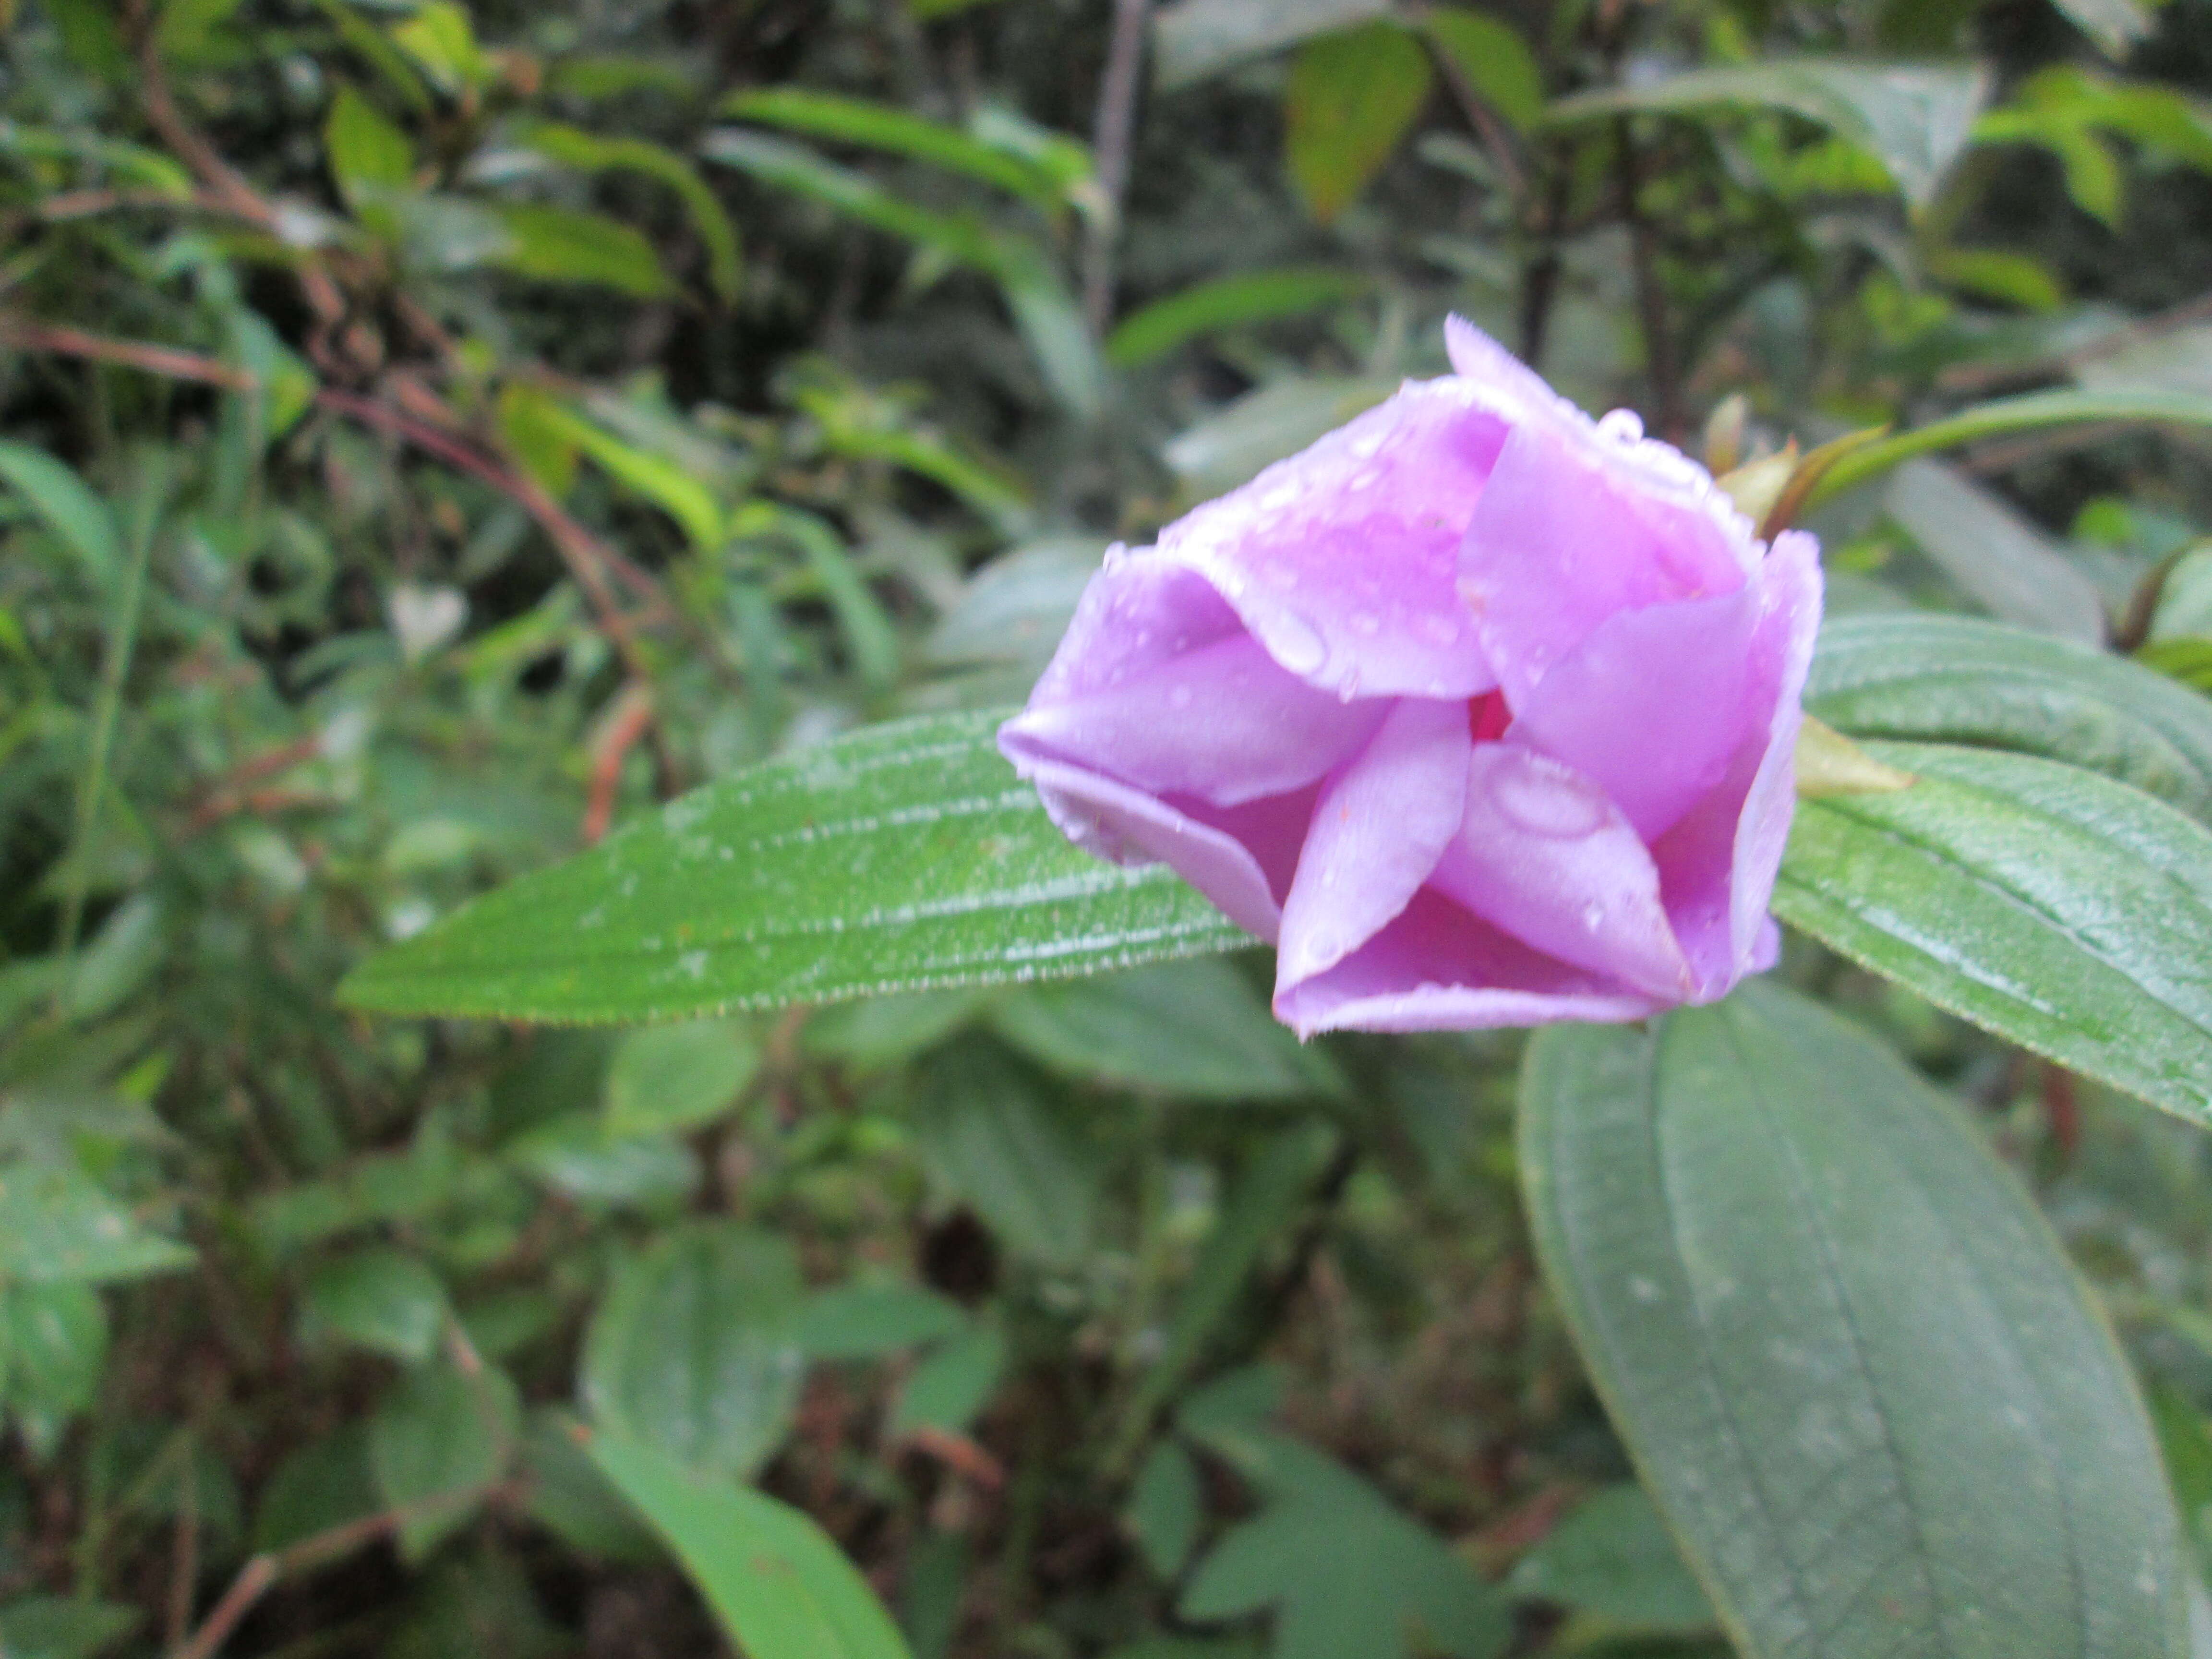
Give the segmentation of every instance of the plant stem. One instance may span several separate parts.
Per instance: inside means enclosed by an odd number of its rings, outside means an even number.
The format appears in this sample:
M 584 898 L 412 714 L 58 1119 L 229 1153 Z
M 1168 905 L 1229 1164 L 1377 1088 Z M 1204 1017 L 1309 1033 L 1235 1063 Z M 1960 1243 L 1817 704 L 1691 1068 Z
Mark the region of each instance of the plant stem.
M 1094 126 L 1094 166 L 1103 201 L 1097 218 L 1091 225 L 1085 250 L 1085 310 L 1094 335 L 1103 335 L 1112 318 L 1115 284 L 1114 258 L 1122 200 L 1127 186 L 1145 30 L 1151 9 L 1151 0 L 1115 0 L 1108 59 L 1101 85 Z

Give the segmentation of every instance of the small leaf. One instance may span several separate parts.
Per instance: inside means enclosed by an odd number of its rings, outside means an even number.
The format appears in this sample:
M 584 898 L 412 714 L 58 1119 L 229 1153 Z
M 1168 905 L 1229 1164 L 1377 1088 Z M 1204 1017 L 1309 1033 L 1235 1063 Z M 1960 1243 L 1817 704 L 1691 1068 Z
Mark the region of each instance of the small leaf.
M 1710 1604 L 1646 1492 L 1629 1482 L 1602 1490 L 1584 1501 L 1516 1565 L 1509 1580 L 1515 1593 L 1604 1619 L 1609 1625 L 1640 1632 L 1688 1634 L 1711 1629 L 1716 1621 Z
M 1179 1576 L 1195 1543 L 1206 1515 L 1199 1473 L 1188 1452 L 1176 1439 L 1165 1438 L 1158 1443 L 1136 1476 L 1123 1519 L 1147 1563 L 1159 1577 L 1171 1581 Z
M 1065 205 L 1061 188 L 1050 174 L 1018 155 L 951 127 L 919 117 L 895 106 L 788 85 L 738 92 L 722 101 L 716 113 L 820 137 L 866 146 L 952 170 L 1006 191 L 1048 212 Z
M 2059 9 L 2111 58 L 2124 58 L 2130 49 L 2152 33 L 2155 23 L 2148 8 L 2138 0 L 2053 0 Z
M 994 1322 L 980 1322 L 932 1352 L 906 1379 L 886 1431 L 894 1439 L 927 1428 L 955 1433 L 965 1431 L 986 1406 L 1002 1379 L 1008 1357 L 1006 1337 Z
M 593 1435 L 587 1446 L 598 1466 L 671 1546 L 737 1648 L 750 1659 L 908 1659 L 908 1650 L 889 1615 L 852 1564 L 805 1514 L 763 1495 L 702 1474 L 647 1446 L 603 1431 Z
M 325 149 L 331 173 L 348 201 L 357 208 L 362 200 L 378 191 L 406 190 L 412 183 L 415 164 L 414 149 L 407 136 L 350 86 L 339 86 L 325 126 Z
M 848 1284 L 812 1293 L 799 1309 L 795 1330 L 798 1341 L 808 1358 L 815 1360 L 860 1360 L 882 1358 L 911 1347 L 943 1341 L 965 1329 L 969 1317 L 958 1304 L 939 1292 L 918 1285 Z
M 402 1360 L 420 1362 L 431 1356 L 444 1333 L 451 1310 L 441 1281 L 421 1260 L 395 1249 L 373 1248 L 340 1257 L 319 1267 L 308 1280 L 304 1305 L 314 1320 L 348 1340 Z
M 1143 307 L 1117 325 L 1105 343 L 1106 359 L 1116 368 L 1133 368 L 1170 353 L 1190 340 L 1211 333 L 1304 313 L 1365 292 L 1372 284 L 1362 274 L 1323 267 L 1304 267 L 1241 273 L 1202 282 Z
M 1802 720 L 1794 755 L 1796 790 L 1801 799 L 1814 799 L 1900 789 L 1911 786 L 1912 775 L 1878 761 L 1840 733 L 1809 714 Z
M 1184 86 L 1243 61 L 1272 52 L 1316 35 L 1346 28 L 1382 15 L 1389 9 L 1388 0 L 1272 0 L 1267 4 L 1253 4 L 1250 0 L 1182 0 L 1161 8 L 1153 15 L 1153 67 L 1157 84 L 1163 92 Z
M 379 1494 L 387 1506 L 407 1508 L 411 1513 L 398 1533 L 401 1552 L 410 1562 L 421 1560 L 436 1543 L 465 1522 L 489 1489 L 506 1473 L 520 1430 L 520 1404 L 514 1382 L 502 1372 L 489 1366 L 468 1374 L 451 1364 L 438 1363 L 408 1370 L 370 1422 L 368 1458 Z
M 1990 86 L 1989 74 L 1980 68 L 1869 64 L 1809 58 L 1687 71 L 1647 84 L 1577 94 L 1553 104 L 1547 118 L 1556 124 L 1638 112 L 1687 112 L 1733 106 L 1784 109 L 1820 124 L 1879 159 L 1909 203 L 1927 205 L 1968 139 Z
M 1302 49 L 1292 67 L 1285 102 L 1285 154 L 1293 179 L 1313 218 L 1326 225 L 1350 204 L 1389 158 L 1428 98 L 1433 72 L 1430 60 L 1415 40 L 1395 23 L 1378 21 L 1313 40 Z
M 686 1468 L 749 1480 L 781 1444 L 794 1418 L 805 1361 L 798 1340 L 800 1284 L 796 1255 L 788 1241 L 730 1224 L 697 1223 L 677 1230 L 621 1271 L 591 1322 L 580 1372 L 580 1389 L 597 1425 L 677 1457 Z
M 1262 1430 L 1249 1441 L 1263 1455 L 1249 1472 L 1273 1499 L 1258 1516 L 1232 1528 L 1200 1564 L 1178 1604 L 1183 1618 L 1204 1622 L 1273 1608 L 1273 1659 L 1412 1659 L 1415 1653 L 1451 1655 L 1453 1659 L 1494 1659 L 1510 1642 L 1511 1623 L 1498 1597 L 1453 1551 L 1395 1508 L 1369 1485 L 1322 1455 L 1276 1431 Z
M 106 1308 L 97 1291 L 80 1282 L 0 1285 L 0 1394 L 40 1459 L 52 1455 L 71 1419 L 94 1403 L 110 1345 Z
M 665 185 L 681 200 L 707 256 L 708 283 L 716 296 L 726 304 L 736 299 L 739 274 L 739 241 L 738 233 L 723 206 L 691 162 L 665 147 L 638 137 L 608 137 L 563 124 L 546 122 L 531 125 L 520 136 L 522 143 L 559 164 L 586 172 L 625 171 L 640 173 Z
M 606 1078 L 605 1110 L 605 1128 L 611 1139 L 694 1128 L 728 1112 L 757 1070 L 762 1058 L 748 1029 L 737 1022 L 706 1021 L 647 1028 L 628 1034 L 617 1045 Z
M 663 297 L 675 290 L 650 241 L 633 228 L 600 215 L 544 205 L 509 204 L 500 208 L 497 215 L 512 239 L 498 262 L 522 276 L 549 282 L 603 286 L 641 300 Z
M 1081 1260 L 1090 1243 L 1099 1173 L 1091 1152 L 1055 1115 L 1054 1106 L 1024 1071 L 987 1039 L 969 1038 L 938 1051 L 921 1062 L 915 1084 L 914 1131 L 923 1158 L 939 1182 L 956 1197 L 972 1206 L 1012 1249 L 1049 1265 L 1068 1267 Z
M 513 884 L 358 969 L 341 991 L 354 1005 L 384 1011 L 580 1020 L 670 1017 L 880 992 L 1055 976 L 1234 947 L 1246 937 L 1169 872 L 1110 867 L 1071 847 L 991 744 L 1000 713 L 949 716 L 869 729 L 698 790 L 580 858 Z
M 1861 963 L 2007 1039 L 2202 1124 L 2212 1124 L 2212 831 L 2151 797 L 2089 771 L 2017 754 L 1925 744 L 1869 744 L 1874 757 L 1916 775 L 1910 789 L 1801 802 L 1773 900 L 1776 915 Z
M 289 1453 L 270 1474 L 258 1493 L 252 1536 L 252 1547 L 258 1552 L 277 1552 L 319 1533 L 373 1515 L 381 1505 L 369 1468 L 368 1425 L 358 1418 L 343 1424 L 324 1438 L 311 1441 Z
M 988 1018 L 990 1029 L 1036 1059 L 1070 1077 L 1152 1089 L 1189 1099 L 1250 1100 L 1292 1098 L 1342 1091 L 1344 1083 L 1318 1050 L 1301 1045 L 1273 1016 L 1246 980 L 1226 961 L 1200 959 L 1018 990 L 994 1003 Z
M 73 1166 L 21 1160 L 0 1165 L 0 1279 L 36 1285 L 109 1282 L 174 1271 L 192 1265 L 196 1258 L 191 1249 L 144 1229 L 125 1207 Z
M 1533 1040 L 1522 1084 L 1521 1165 L 1540 1261 L 1610 1413 L 1741 1653 L 1759 1656 L 1981 1652 L 2015 1659 L 2179 1659 L 2187 1651 L 2179 1536 L 2144 1413 L 2125 1364 L 2047 1223 L 1960 1113 L 1872 1036 L 1779 987 L 1757 981 L 1715 1007 L 1678 1011 L 1651 1029 L 1553 1026 Z
M 1544 92 L 1540 68 L 1522 37 L 1512 26 L 1494 16 L 1461 6 L 1439 5 L 1427 10 L 1420 27 L 1486 102 L 1517 131 L 1526 131 L 1535 125 L 1543 114 Z
M 84 564 L 97 586 L 106 590 L 120 578 L 121 545 L 115 521 L 106 504 L 88 487 L 74 471 L 44 452 L 20 443 L 0 441 L 0 478 Z

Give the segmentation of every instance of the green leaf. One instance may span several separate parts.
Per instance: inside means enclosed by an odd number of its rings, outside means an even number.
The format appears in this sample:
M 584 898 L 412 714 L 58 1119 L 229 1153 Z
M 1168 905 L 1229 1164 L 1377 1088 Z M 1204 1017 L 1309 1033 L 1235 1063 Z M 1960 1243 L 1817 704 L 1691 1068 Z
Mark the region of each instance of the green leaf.
M 0 1279 L 35 1285 L 108 1282 L 174 1271 L 191 1265 L 196 1258 L 191 1249 L 143 1228 L 126 1206 L 104 1191 L 73 1165 L 20 1161 L 0 1165 Z
M 1428 9 L 1420 24 L 1432 43 L 1483 99 L 1513 127 L 1524 132 L 1541 120 L 1545 94 L 1540 67 L 1520 33 L 1510 25 L 1492 15 L 1459 6 L 1442 5 Z
M 2124 58 L 2134 46 L 2151 33 L 2156 25 L 2148 8 L 2139 0 L 2053 0 L 2059 9 L 2107 55 L 2116 59 Z
M 991 744 L 1003 712 L 941 717 L 869 729 L 694 792 L 583 857 L 523 878 L 364 964 L 340 988 L 349 1003 L 384 1012 L 580 1020 L 669 1017 L 890 991 L 1060 976 L 1235 947 L 1246 938 L 1171 873 L 1116 869 L 1072 848 Z
M 331 173 L 348 201 L 357 208 L 362 200 L 380 191 L 403 191 L 411 186 L 416 163 L 413 145 L 405 134 L 350 86 L 339 86 L 325 126 L 325 151 Z
M 1801 802 L 1774 898 L 1775 914 L 1847 956 L 2006 1039 L 2200 1123 L 2212 1123 L 2212 831 L 2154 798 L 2093 772 L 2024 755 L 1917 744 L 1869 743 L 1869 752 L 1918 780 L 1907 789 Z
M 445 1331 L 450 1309 L 443 1285 L 435 1273 L 417 1257 L 389 1247 L 376 1247 L 352 1253 L 321 1265 L 308 1279 L 304 1307 L 312 1318 L 345 1340 L 402 1360 L 419 1363 L 432 1355 Z
M 252 1539 L 256 1552 L 277 1552 L 325 1530 L 372 1516 L 380 1506 L 369 1468 L 368 1425 L 357 1419 L 346 1422 L 325 1437 L 309 1442 L 288 1454 L 264 1483 L 257 1499 Z
M 988 1402 L 1003 1377 L 1008 1358 L 1006 1339 L 995 1322 L 981 1322 L 932 1352 L 906 1379 L 886 1431 L 894 1439 L 924 1428 L 959 1433 L 966 1431 Z
M 968 1316 L 957 1304 L 937 1291 L 918 1285 L 897 1284 L 845 1284 L 809 1295 L 797 1315 L 796 1337 L 809 1359 L 842 1361 L 879 1358 L 908 1348 L 941 1341 L 957 1334 L 967 1327 Z
M 1715 1626 L 1712 1608 L 1648 1495 L 1633 1482 L 1603 1489 L 1581 1504 L 1516 1565 L 1509 1580 L 1513 1592 L 1602 1619 L 1613 1627 L 1652 1633 L 1695 1633 Z
M 2094 645 L 2102 641 L 2106 629 L 2102 600 L 2095 586 L 2033 524 L 1997 496 L 1954 469 L 1922 459 L 1898 468 L 1883 500 L 1887 514 L 1961 590 L 2001 620 Z
M 120 578 L 122 554 L 119 535 L 110 508 L 70 468 L 40 450 L 13 441 L 0 441 L 0 478 L 83 563 L 98 587 L 112 588 Z
M 697 1156 L 689 1146 L 673 1134 L 630 1136 L 609 1134 L 603 1115 L 579 1113 L 552 1121 L 519 1137 L 506 1149 L 514 1160 L 550 1186 L 572 1198 L 588 1202 L 649 1208 L 678 1205 L 697 1190 L 703 1175 Z
M 31 1595 L 0 1605 L 0 1650 L 10 1659 L 91 1659 L 113 1645 L 139 1622 L 142 1615 L 137 1607 L 98 1601 L 51 1595 Z
M 496 211 L 511 240 L 496 261 L 520 276 L 549 282 L 603 286 L 640 299 L 660 298 L 675 290 L 651 243 L 636 230 L 601 215 L 538 204 L 505 204 Z
M 805 1360 L 798 1339 L 801 1289 L 796 1254 L 788 1240 L 726 1223 L 695 1223 L 672 1232 L 621 1271 L 591 1322 L 580 1371 L 580 1391 L 597 1425 L 678 1458 L 686 1468 L 749 1480 L 779 1447 L 795 1416 Z
M 2066 641 L 1969 618 L 1910 613 L 1837 617 L 1822 629 L 1805 695 L 1807 710 L 1838 729 L 1862 738 L 1892 738 L 2013 750 L 2087 768 L 2148 793 L 2212 827 L 2212 702 L 2139 664 Z
M 562 123 L 544 122 L 531 125 L 520 135 L 520 143 L 562 166 L 589 173 L 623 171 L 640 173 L 664 185 L 681 200 L 707 257 L 709 287 L 726 305 L 737 297 L 740 264 L 739 236 L 726 210 L 691 161 L 663 146 L 635 137 L 610 137 Z
M 1577 94 L 1553 103 L 1547 118 L 1558 124 L 1634 112 L 1689 112 L 1712 107 L 1744 106 L 1783 109 L 1818 123 L 1878 158 L 1908 202 L 1917 207 L 1929 204 L 1969 136 L 1989 88 L 1988 71 L 1978 68 L 1861 63 L 1809 58 L 1687 71 L 1651 83 Z
M 1121 1084 L 1189 1098 L 1212 1100 L 1282 1099 L 1343 1091 L 1343 1081 L 1320 1051 L 1300 1044 L 1273 1016 L 1243 976 L 1229 962 L 1202 958 L 1018 990 L 994 1003 L 987 1019 L 992 1030 L 1032 1057 L 1075 1079 Z
M 1261 1430 L 1239 1443 L 1261 1450 L 1261 1461 L 1247 1469 L 1273 1499 L 1257 1517 L 1233 1527 L 1202 1561 L 1179 1601 L 1185 1619 L 1206 1622 L 1273 1608 L 1276 1616 L 1270 1659 L 1413 1659 L 1413 1655 L 1449 1655 L 1455 1659 L 1491 1659 L 1508 1647 L 1512 1626 L 1500 1600 L 1450 1548 L 1399 1511 L 1372 1487 L 1326 1456 L 1278 1431 Z
M 914 1085 L 913 1128 L 923 1158 L 940 1185 L 974 1209 L 1015 1252 L 1052 1266 L 1072 1267 L 1084 1257 L 1090 1244 L 1100 1175 L 1091 1151 L 1055 1115 L 1054 1105 L 1024 1072 L 988 1039 L 970 1037 L 939 1049 L 921 1062 Z
M 1304 313 L 1366 291 L 1371 283 L 1360 273 L 1322 267 L 1293 267 L 1231 275 L 1202 282 L 1141 308 L 1116 325 L 1105 343 L 1106 360 L 1116 368 L 1128 368 L 1152 361 L 1203 335 Z
M 779 186 L 793 191 L 879 228 L 916 242 L 948 261 L 981 271 L 998 283 L 1019 331 L 1056 396 L 1071 411 L 1087 416 L 1097 409 L 1103 392 L 1103 374 L 1083 318 L 1056 267 L 1036 242 L 996 231 L 971 215 L 939 213 L 914 204 L 860 173 L 837 166 L 797 145 L 743 130 L 717 129 L 702 143 L 702 154 Z
M 1066 204 L 1063 190 L 1054 176 L 1016 155 L 953 128 L 881 103 L 838 96 L 791 85 L 735 93 L 716 107 L 718 115 L 754 121 L 817 137 L 866 146 L 957 172 L 1008 191 L 1050 213 Z
M 1395 23 L 1377 21 L 1312 40 L 1301 50 L 1293 65 L 1285 97 L 1285 148 L 1290 171 L 1310 213 L 1325 225 L 1347 207 L 1387 161 L 1427 99 L 1433 76 L 1431 62 L 1415 40 Z
M 1956 1109 L 1874 1038 L 1790 993 L 1756 981 L 1717 1006 L 1677 1012 L 1651 1028 L 1551 1027 L 1531 1043 L 1522 1085 L 1521 1164 L 1540 1259 L 1611 1415 L 1739 1650 L 1747 1656 L 1980 1653 L 2014 1659 L 2179 1659 L 2186 1652 L 2179 1537 L 2145 1415 L 2124 1362 L 2045 1221 Z
M 1147 1563 L 1159 1577 L 1171 1581 L 1177 1577 L 1189 1558 L 1205 1517 L 1204 1495 L 1199 1472 L 1188 1452 L 1173 1437 L 1158 1442 L 1137 1474 L 1122 1519 Z
M 507 1468 L 520 1431 L 520 1406 L 515 1386 L 504 1372 L 489 1366 L 467 1373 L 452 1364 L 438 1363 L 408 1370 L 369 1425 L 369 1462 L 378 1492 L 386 1505 L 410 1510 L 398 1534 L 401 1554 L 410 1562 L 418 1561 L 465 1520 Z
M 415 62 L 429 79 L 451 95 L 482 88 L 498 77 L 499 65 L 482 49 L 476 38 L 469 9 L 454 0 L 432 0 L 415 9 L 412 17 L 390 30 L 391 40 Z
M 586 455 L 617 483 L 660 507 L 681 527 L 695 551 L 714 552 L 720 549 L 729 532 L 727 518 L 714 493 L 678 460 L 623 439 L 576 411 L 550 398 L 540 400 L 524 397 L 513 400 L 509 415 L 520 417 L 532 442 L 557 466 L 551 447 L 563 442 Z
M 1179 0 L 1179 3 L 1161 7 L 1154 15 L 1153 64 L 1156 84 L 1164 91 L 1187 85 L 1245 60 L 1274 52 L 1317 34 L 1343 29 L 1386 14 L 1389 0 L 1272 0 L 1267 4 L 1253 4 L 1250 0 Z
M 587 1446 L 597 1465 L 670 1545 L 737 1648 L 750 1659 L 908 1659 L 908 1650 L 890 1618 L 854 1565 L 805 1514 L 759 1493 L 702 1474 L 650 1447 L 603 1431 L 593 1435 Z
M 570 1416 L 552 1407 L 532 1410 L 525 1437 L 524 1459 L 531 1477 L 527 1508 L 531 1517 L 549 1528 L 574 1549 L 609 1560 L 648 1564 L 659 1557 L 659 1540 L 593 1462 L 580 1437 L 583 1432 Z
M 0 1283 L 0 1396 L 14 1415 L 36 1456 L 45 1459 L 58 1447 L 70 1419 L 94 1403 L 110 1346 L 106 1309 L 97 1290 L 80 1282 L 38 1285 Z
M 1820 479 L 1805 503 L 1808 508 L 1884 474 L 1909 459 L 1991 437 L 2080 423 L 2148 423 L 2190 428 L 2212 426 L 2212 397 L 2153 391 L 2097 392 L 2069 390 L 2032 393 L 1986 403 L 1896 436 L 1868 443 L 1844 455 Z
M 749 1028 L 739 1022 L 707 1021 L 647 1028 L 625 1035 L 615 1049 L 605 1081 L 605 1123 L 610 1139 L 695 1128 L 727 1113 L 759 1068 L 761 1055 Z

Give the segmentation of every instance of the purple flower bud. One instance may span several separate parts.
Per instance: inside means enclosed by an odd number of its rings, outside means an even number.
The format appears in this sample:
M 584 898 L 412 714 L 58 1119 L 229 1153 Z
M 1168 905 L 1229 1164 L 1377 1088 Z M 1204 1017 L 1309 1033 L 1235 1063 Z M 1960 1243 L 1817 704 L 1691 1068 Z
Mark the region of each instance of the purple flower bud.
M 1274 1012 L 1298 1030 L 1440 1029 L 1637 1018 L 1675 1004 L 1712 1000 L 1775 960 L 1778 934 L 1766 910 L 1794 805 L 1792 754 L 1822 592 L 1815 541 L 1793 531 L 1766 547 L 1705 471 L 1620 410 L 1594 422 L 1484 335 L 1456 318 L 1446 328 L 1455 375 L 1418 384 L 1163 531 L 1155 547 L 1110 551 L 1024 712 L 1001 728 L 1000 744 L 1073 841 L 1111 860 L 1169 863 L 1237 923 L 1279 947 Z

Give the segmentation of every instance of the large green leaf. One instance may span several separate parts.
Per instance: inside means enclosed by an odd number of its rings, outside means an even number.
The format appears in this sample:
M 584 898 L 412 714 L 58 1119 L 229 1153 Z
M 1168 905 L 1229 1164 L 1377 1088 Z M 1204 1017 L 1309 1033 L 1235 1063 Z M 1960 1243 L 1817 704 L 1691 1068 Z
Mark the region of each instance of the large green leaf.
M 1953 1106 L 1873 1038 L 1786 991 L 1756 983 L 1721 1006 L 1677 1012 L 1652 1028 L 1551 1028 L 1532 1044 L 1522 1086 L 1522 1167 L 1541 1261 L 1609 1413 L 1746 1659 L 1827 1659 L 1878 1654 L 2014 1659 L 2176 1659 L 2187 1651 L 2179 1535 L 2147 1418 L 2123 1358 L 2036 1207 Z
M 908 1650 L 891 1620 L 857 1570 L 805 1513 L 757 1492 L 698 1473 L 650 1447 L 603 1431 L 592 1436 L 588 1449 L 599 1468 L 671 1546 L 738 1649 L 750 1659 L 908 1659 Z
M 2142 789 L 2212 825 L 2212 702 L 2139 664 L 2059 639 L 1972 619 L 1928 614 L 1887 613 L 1838 617 L 1823 628 L 1805 696 L 1806 707 L 1821 720 L 1857 738 L 1907 739 L 2015 750 L 2088 768 Z
M 1157 84 L 1163 91 L 1190 83 L 1232 65 L 1318 34 L 1361 23 L 1389 12 L 1389 0 L 1271 0 L 1269 4 L 1254 4 L 1251 0 L 1182 0 L 1159 9 L 1154 18 L 1153 68 Z
M 1861 963 L 2007 1039 L 2201 1123 L 2212 1122 L 2212 831 L 2160 801 L 2096 773 L 2022 754 L 1918 744 L 1869 743 L 1875 757 L 1917 776 L 1911 787 L 1802 802 L 1773 900 L 1777 915 Z
M 886 991 L 1060 976 L 1234 947 L 1247 938 L 1168 872 L 1113 868 L 1070 847 L 990 742 L 1001 715 L 987 712 L 878 726 L 702 788 L 580 859 L 521 879 L 363 965 L 341 988 L 346 1001 L 376 1011 L 578 1021 L 664 1018 Z
M 1973 68 L 1905 64 L 1876 64 L 1808 58 L 1692 70 L 1642 84 L 1577 94 L 1554 103 L 1549 118 L 1561 122 L 1632 112 L 1686 112 L 1715 107 L 1743 106 L 1784 109 L 1818 123 L 1877 158 L 1907 200 L 1919 206 L 1931 201 L 1951 163 L 1966 144 L 1990 85 L 1986 71 Z
M 520 142 L 549 159 L 567 167 L 589 172 L 623 171 L 641 173 L 660 183 L 680 198 L 707 257 L 708 282 L 717 297 L 726 303 L 736 299 L 740 265 L 739 235 L 720 203 L 692 162 L 660 145 L 634 137 L 610 137 L 559 123 L 538 123 L 525 130 Z

